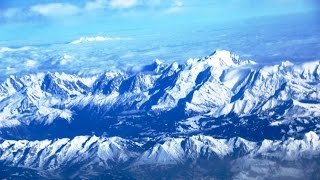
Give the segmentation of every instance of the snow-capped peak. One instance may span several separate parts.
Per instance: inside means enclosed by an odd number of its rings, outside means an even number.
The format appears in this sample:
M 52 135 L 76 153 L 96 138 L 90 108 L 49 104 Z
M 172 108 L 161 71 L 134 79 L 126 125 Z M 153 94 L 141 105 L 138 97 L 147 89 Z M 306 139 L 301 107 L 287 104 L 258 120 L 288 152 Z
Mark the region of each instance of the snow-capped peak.
M 248 60 L 245 61 L 241 60 L 240 59 L 239 55 L 234 54 L 229 51 L 225 50 L 217 50 L 209 56 L 204 59 L 208 64 L 209 65 L 215 67 L 229 67 L 242 65 L 249 64 L 255 64 L 255 62 Z
M 158 65 L 159 65 L 163 63 L 160 59 L 157 59 L 153 62 Z
M 159 73 L 162 69 L 166 67 L 167 65 L 160 60 L 161 59 L 157 59 L 151 64 L 147 65 L 142 68 L 143 71 L 153 71 L 157 73 Z
M 319 137 L 315 132 L 311 131 L 307 133 L 306 133 L 304 137 L 304 140 L 307 142 L 312 142 L 313 141 L 318 142 L 319 141 Z

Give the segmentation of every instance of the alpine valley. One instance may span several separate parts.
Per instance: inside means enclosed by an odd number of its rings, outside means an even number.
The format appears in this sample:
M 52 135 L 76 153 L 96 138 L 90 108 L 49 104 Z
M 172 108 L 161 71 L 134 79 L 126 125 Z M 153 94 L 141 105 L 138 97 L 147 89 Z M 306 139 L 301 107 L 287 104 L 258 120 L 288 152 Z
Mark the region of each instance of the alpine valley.
M 217 50 L 212 55 L 199 59 L 189 59 L 183 64 L 174 63 L 170 64 L 163 63 L 159 60 L 136 71 L 121 71 L 116 70 L 91 76 L 53 72 L 8 77 L 0 86 L 0 178 L 19 179 L 19 178 L 40 179 L 46 178 L 55 179 L 231 179 L 320 179 L 320 60 L 295 65 L 288 61 L 273 65 L 265 65 L 242 59 L 236 55 L 224 50 Z

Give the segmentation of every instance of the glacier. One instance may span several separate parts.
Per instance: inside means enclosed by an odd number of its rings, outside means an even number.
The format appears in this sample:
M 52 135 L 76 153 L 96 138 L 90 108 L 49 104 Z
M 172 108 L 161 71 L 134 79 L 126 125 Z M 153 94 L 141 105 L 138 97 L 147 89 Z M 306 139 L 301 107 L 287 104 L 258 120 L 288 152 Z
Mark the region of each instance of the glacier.
M 159 177 L 167 173 L 167 178 L 181 178 L 181 173 L 189 173 L 187 177 L 211 177 L 219 179 L 249 179 L 258 174 L 262 179 L 272 172 L 275 178 L 293 178 L 290 173 L 300 177 L 305 176 L 311 178 L 319 177 L 320 144 L 319 140 L 320 128 L 320 60 L 301 63 L 294 63 L 287 61 L 278 64 L 266 65 L 247 60 L 226 50 L 217 50 L 209 56 L 197 59 L 189 59 L 184 63 L 164 63 L 159 60 L 136 71 L 114 70 L 92 75 L 69 74 L 61 72 L 38 73 L 7 77 L 0 86 L 0 165 L 4 171 L 0 174 L 10 174 L 10 169 L 17 168 L 22 172 L 30 172 L 34 177 L 57 178 L 96 177 L 115 178 L 122 174 L 122 178 L 148 179 L 159 169 Z M 190 168 L 196 171 L 185 172 Z M 309 171 L 301 171 L 304 167 Z M 173 173 L 176 169 L 180 173 Z

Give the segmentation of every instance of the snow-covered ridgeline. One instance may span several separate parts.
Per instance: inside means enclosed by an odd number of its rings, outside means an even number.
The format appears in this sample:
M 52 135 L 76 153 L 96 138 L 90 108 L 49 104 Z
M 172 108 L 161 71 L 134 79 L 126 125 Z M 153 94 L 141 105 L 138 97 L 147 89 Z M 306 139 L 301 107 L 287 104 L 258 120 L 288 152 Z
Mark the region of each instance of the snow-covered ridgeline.
M 228 139 L 216 139 L 210 136 L 198 135 L 185 138 L 169 138 L 162 143 L 158 143 L 147 149 L 141 143 L 116 137 L 111 138 L 91 136 L 78 136 L 72 139 L 67 138 L 52 140 L 33 141 L 21 140 L 17 141 L 13 140 L 5 140 L 0 143 L 0 160 L 5 165 L 22 167 L 45 170 L 53 170 L 65 167 L 70 167 L 78 165 L 82 168 L 100 167 L 109 169 L 119 164 L 129 162 L 128 166 L 151 165 L 182 164 L 189 160 L 196 161 L 200 159 L 223 159 L 227 157 L 234 157 L 238 158 L 242 157 L 255 158 L 263 157 L 266 158 L 275 158 L 279 160 L 286 160 L 311 159 L 320 155 L 320 144 L 319 135 L 311 131 L 305 134 L 304 138 L 300 140 L 291 138 L 285 141 L 271 140 L 264 140 L 261 142 L 252 142 L 239 137 Z
M 291 104 L 285 112 L 288 117 L 320 117 L 320 61 L 316 61 L 295 65 L 287 61 L 278 65 L 262 66 L 248 60 L 241 60 L 239 56 L 223 50 L 214 53 L 210 56 L 199 59 L 190 59 L 184 64 L 175 63 L 167 65 L 157 61 L 134 74 L 120 71 L 114 71 L 89 77 L 84 77 L 62 73 L 43 73 L 27 75 L 20 77 L 11 76 L 0 85 L 0 127 L 11 127 L 23 124 L 28 124 L 32 121 L 37 121 L 49 124 L 59 117 L 71 122 L 73 116 L 72 107 L 98 106 L 107 111 L 122 113 L 126 111 L 132 111 L 141 110 L 157 114 L 176 108 L 187 114 L 206 114 L 216 117 L 234 113 L 240 116 L 249 115 L 253 113 L 266 114 L 272 113 L 275 108 L 289 102 Z M 301 113 L 293 113 L 298 111 Z

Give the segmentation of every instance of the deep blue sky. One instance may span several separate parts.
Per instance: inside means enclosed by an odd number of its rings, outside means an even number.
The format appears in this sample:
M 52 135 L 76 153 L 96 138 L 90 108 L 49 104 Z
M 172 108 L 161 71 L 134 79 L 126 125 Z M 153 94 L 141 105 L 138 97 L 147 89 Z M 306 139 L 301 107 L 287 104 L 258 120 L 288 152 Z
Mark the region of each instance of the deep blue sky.
M 30 45 L 35 44 L 59 42 L 67 41 L 76 37 L 89 34 L 101 34 L 122 31 L 130 31 L 131 29 L 146 28 L 161 32 L 161 28 L 168 28 L 177 29 L 182 26 L 188 26 L 197 25 L 197 23 L 212 23 L 228 21 L 238 21 L 243 18 L 270 15 L 287 14 L 301 12 L 309 12 L 319 9 L 319 3 L 315 0 L 200 0 L 99 0 L 5 0 L 0 0 L 0 44 L 9 44 L 16 45 L 20 43 Z

